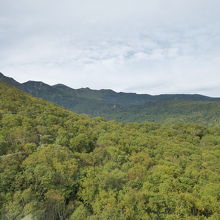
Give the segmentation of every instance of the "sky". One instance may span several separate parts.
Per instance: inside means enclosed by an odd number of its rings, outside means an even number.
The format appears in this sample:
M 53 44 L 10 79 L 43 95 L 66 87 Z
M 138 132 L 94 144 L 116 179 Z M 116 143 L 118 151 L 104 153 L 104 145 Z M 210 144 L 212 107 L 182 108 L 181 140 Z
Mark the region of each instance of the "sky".
M 220 97 L 220 0 L 214 0 L 76 0 L 16 0 L 0 0 L 0 72 L 21 82 L 32 80 L 42 81 L 51 85 L 59 83 L 65 84 L 73 88 L 88 87 L 94 89 L 112 89 L 116 91 L 156 94 L 173 93 L 194 93 Z

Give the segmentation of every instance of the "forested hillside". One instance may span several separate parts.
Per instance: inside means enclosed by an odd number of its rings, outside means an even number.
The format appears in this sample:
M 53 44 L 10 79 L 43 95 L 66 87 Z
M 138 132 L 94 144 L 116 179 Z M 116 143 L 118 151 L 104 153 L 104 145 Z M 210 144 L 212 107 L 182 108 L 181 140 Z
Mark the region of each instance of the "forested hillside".
M 53 86 L 48 85 L 42 82 L 30 81 L 23 83 L 19 83 L 13 79 L 5 76 L 0 73 L 0 81 L 6 82 L 32 95 L 55 103 L 75 112 L 87 114 L 93 117 L 100 116 L 122 122 L 137 122 L 148 121 L 161 123 L 180 122 L 200 123 L 201 124 L 208 125 L 219 124 L 220 112 L 220 99 L 199 95 L 176 94 L 170 95 L 163 95 L 153 96 L 145 94 L 125 93 L 117 93 L 111 90 L 94 90 L 87 88 L 77 89 L 73 89 L 61 84 Z
M 121 122 L 140 122 L 147 121 L 161 123 L 168 123 L 185 122 L 196 123 L 206 125 L 215 125 L 220 124 L 220 102 L 216 102 L 186 101 L 172 101 L 148 102 L 143 105 L 133 105 L 128 108 L 121 108 L 117 111 L 110 111 L 100 114 L 104 117 L 108 119 L 112 119 L 117 120 Z
M 149 122 L 121 124 L 114 121 L 109 121 L 99 118 L 90 118 L 84 115 L 77 115 L 51 103 L 30 96 L 6 84 L 0 82 L 0 219 L 7 220 L 19 220 L 25 217 L 40 220 L 98 220 L 110 220 L 187 219 L 220 219 L 220 127 L 206 127 L 201 125 L 178 123 L 167 125 L 161 125 Z

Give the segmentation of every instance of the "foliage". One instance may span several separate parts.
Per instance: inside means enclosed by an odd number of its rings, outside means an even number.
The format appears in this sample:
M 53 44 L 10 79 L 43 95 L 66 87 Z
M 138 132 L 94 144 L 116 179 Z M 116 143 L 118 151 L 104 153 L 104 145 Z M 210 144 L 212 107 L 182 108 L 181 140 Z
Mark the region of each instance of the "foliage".
M 148 122 L 123 124 L 113 121 L 107 121 L 101 118 L 90 118 L 84 115 L 77 115 L 53 104 L 30 96 L 4 83 L 0 83 L 0 218 L 5 220 L 20 219 L 27 217 L 38 220 L 57 220 L 62 219 L 73 220 L 105 220 L 109 219 L 118 220 L 170 219 L 220 219 L 220 127 L 209 127 L 195 124 L 179 123 L 163 125 Z
M 206 125 L 220 125 L 220 102 L 195 101 L 187 101 L 173 100 L 171 101 L 149 102 L 142 105 L 133 105 L 128 108 L 122 108 L 116 112 L 112 111 L 106 112 L 101 115 L 108 119 L 112 119 L 117 120 L 121 122 L 137 122 L 148 121 L 160 123 L 166 123 L 168 124 L 180 122 L 191 123 L 196 123 Z

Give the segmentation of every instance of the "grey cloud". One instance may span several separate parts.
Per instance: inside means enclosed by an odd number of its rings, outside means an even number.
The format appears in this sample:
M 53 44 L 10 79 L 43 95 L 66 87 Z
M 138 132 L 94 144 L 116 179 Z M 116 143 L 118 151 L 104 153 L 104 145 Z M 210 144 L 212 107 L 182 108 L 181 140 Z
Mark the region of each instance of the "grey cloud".
M 219 14 L 220 0 L 152 0 L 148 1 L 144 0 L 83 0 L 79 1 L 73 0 L 40 0 L 36 1 L 22 0 L 17 4 L 12 0 L 0 0 L 1 13 L 0 18 L 0 71 L 12 76 L 21 81 L 30 80 L 42 80 L 50 84 L 63 83 L 73 87 L 111 88 L 120 91 L 128 91 L 157 94 L 162 93 L 188 93 L 196 91 L 209 95 L 220 96 L 220 89 L 217 85 L 220 81 L 219 71 L 220 67 L 220 18 Z

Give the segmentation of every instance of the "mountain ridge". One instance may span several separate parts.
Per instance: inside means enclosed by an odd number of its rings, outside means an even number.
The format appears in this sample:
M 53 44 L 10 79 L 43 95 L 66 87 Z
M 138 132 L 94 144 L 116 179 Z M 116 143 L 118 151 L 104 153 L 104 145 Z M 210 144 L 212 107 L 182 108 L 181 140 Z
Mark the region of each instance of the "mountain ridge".
M 124 93 L 122 92 L 118 93 L 109 89 L 95 90 L 88 88 L 74 89 L 62 84 L 58 84 L 51 86 L 41 81 L 33 81 L 31 80 L 21 84 L 12 78 L 0 74 L 0 80 L 34 96 L 54 103 L 74 112 L 82 114 L 87 114 L 94 117 L 99 116 L 112 120 L 117 120 L 121 122 L 133 122 L 150 121 L 162 123 L 167 122 L 181 121 L 186 122 L 192 122 L 206 124 L 219 124 L 220 113 L 220 98 L 214 98 L 197 94 L 192 95 L 190 94 L 163 94 L 154 96 L 147 94 Z
M 0 80 L 8 83 L 18 88 L 20 87 L 20 89 L 25 90 L 27 86 L 28 87 L 34 87 L 34 89 L 40 89 L 37 87 L 46 87 L 51 88 L 62 89 L 80 92 L 81 92 L 83 96 L 86 92 L 93 93 L 96 95 L 99 93 L 104 93 L 104 95 L 109 95 L 109 94 L 117 96 L 129 96 L 133 98 L 134 97 L 141 97 L 145 102 L 150 101 L 180 100 L 201 101 L 220 101 L 220 97 L 212 97 L 204 95 L 198 94 L 164 94 L 156 95 L 144 94 L 140 94 L 133 92 L 117 92 L 111 89 L 90 89 L 89 87 L 76 89 L 70 87 L 60 83 L 54 85 L 50 85 L 45 83 L 42 81 L 37 81 L 29 80 L 23 83 L 20 83 L 11 77 L 8 77 L 4 75 L 4 74 L 0 72 Z M 132 103 L 132 102 L 128 104 L 138 104 L 136 103 Z M 143 100 L 139 101 L 143 103 Z M 110 101 L 108 98 L 108 102 Z M 121 104 L 124 105 L 124 103 Z M 31 90 L 30 93 L 32 92 Z

